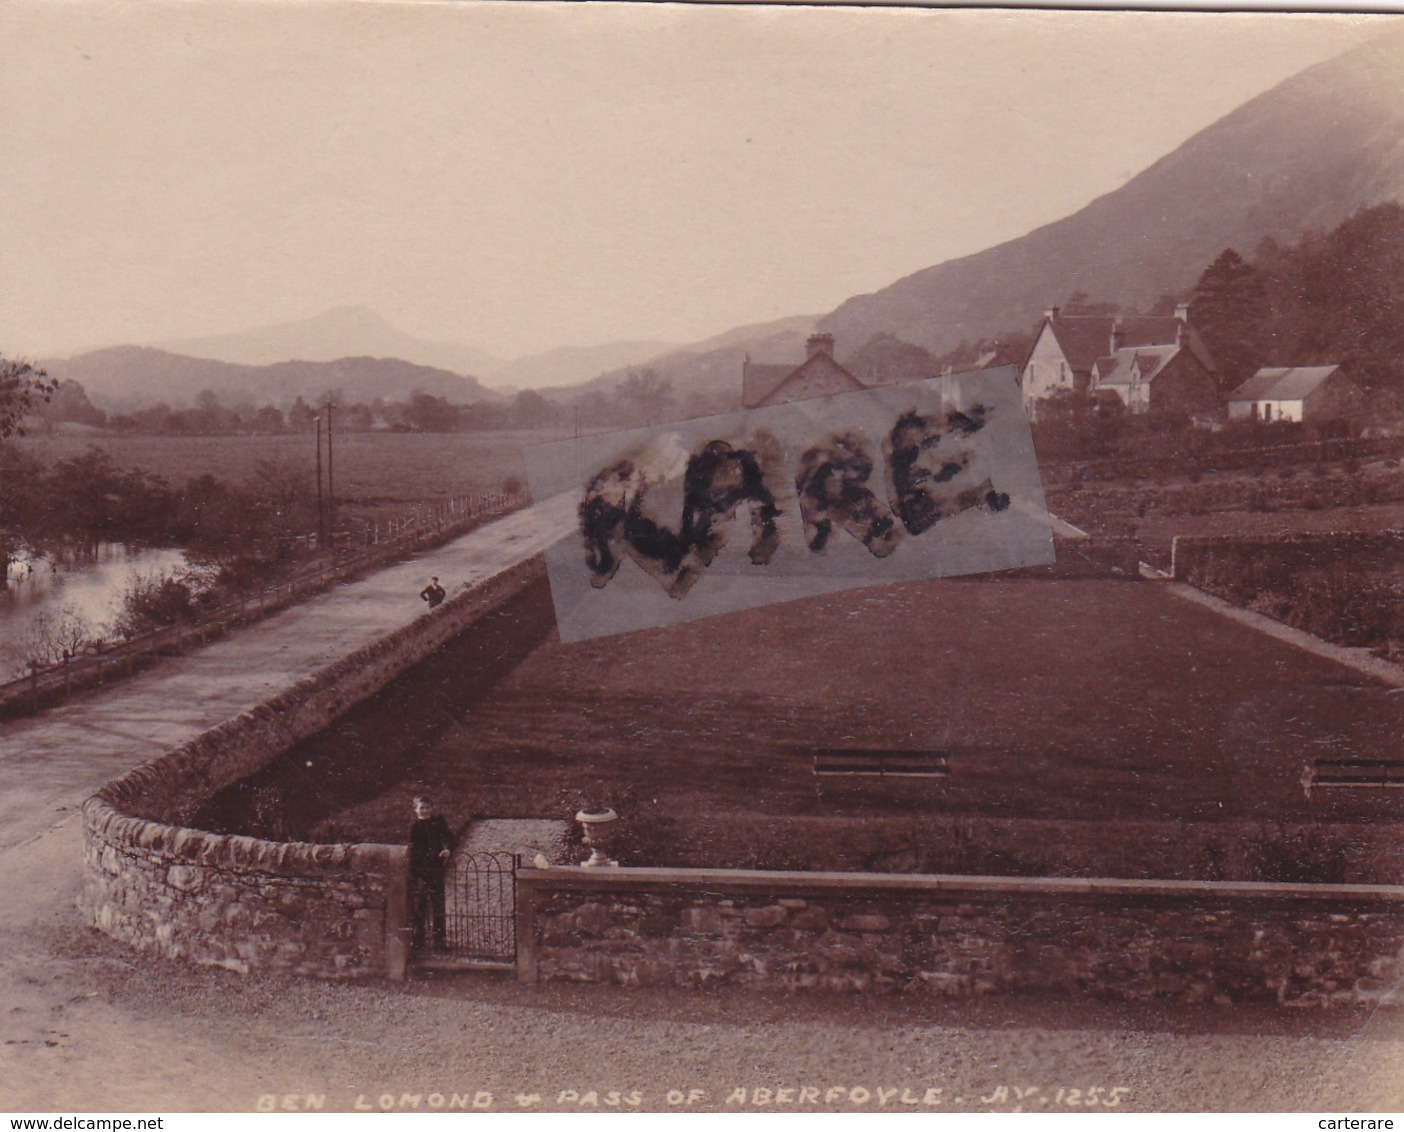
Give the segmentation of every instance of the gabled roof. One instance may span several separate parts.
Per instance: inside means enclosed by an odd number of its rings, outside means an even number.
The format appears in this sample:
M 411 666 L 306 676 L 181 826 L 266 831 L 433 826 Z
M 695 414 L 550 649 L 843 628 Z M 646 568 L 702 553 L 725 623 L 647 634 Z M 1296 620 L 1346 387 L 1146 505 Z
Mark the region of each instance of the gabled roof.
M 1260 369 L 1230 395 L 1230 401 L 1290 401 L 1303 399 L 1317 389 L 1326 379 L 1339 370 L 1338 364 L 1312 367 L 1270 367 Z
M 1100 316 L 1059 316 L 1044 323 L 1054 335 L 1071 369 L 1076 373 L 1088 373 L 1097 358 L 1104 355 L 1108 348 L 1114 320 L 1110 317 Z
M 827 353 L 816 353 L 797 365 L 743 362 L 743 406 L 749 408 L 764 404 L 775 396 L 781 388 L 792 380 L 801 378 L 813 369 L 822 368 L 837 375 L 851 384 L 853 390 L 861 390 L 869 387 Z
M 791 369 L 787 376 L 771 388 L 766 396 L 771 399 L 786 385 L 793 381 L 801 378 L 814 369 L 825 369 L 835 374 L 852 385 L 853 390 L 860 390 L 868 388 L 865 384 L 828 354 L 819 353 L 812 355 L 799 365 Z
M 748 360 L 743 365 L 743 405 L 750 407 L 760 404 L 776 390 L 796 369 L 795 365 L 782 364 L 753 363 Z
M 1103 368 L 1103 363 L 1112 359 L 1098 359 L 1099 386 L 1131 385 L 1133 369 L 1139 363 L 1140 382 L 1145 383 L 1152 381 L 1180 351 L 1179 345 L 1166 345 L 1133 347 L 1120 349 L 1115 356 L 1115 364 L 1110 371 Z
M 1187 323 L 1182 325 L 1180 344 L 1187 352 L 1197 360 L 1204 369 L 1217 378 L 1217 367 L 1200 333 L 1193 325 Z
M 1076 373 L 1090 373 L 1093 365 L 1108 354 L 1114 329 L 1118 333 L 1118 348 L 1174 346 L 1184 347 L 1209 373 L 1217 370 L 1202 338 L 1193 326 L 1173 316 L 1133 316 L 1129 317 L 1060 315 L 1044 323 L 1052 330 L 1072 370 Z

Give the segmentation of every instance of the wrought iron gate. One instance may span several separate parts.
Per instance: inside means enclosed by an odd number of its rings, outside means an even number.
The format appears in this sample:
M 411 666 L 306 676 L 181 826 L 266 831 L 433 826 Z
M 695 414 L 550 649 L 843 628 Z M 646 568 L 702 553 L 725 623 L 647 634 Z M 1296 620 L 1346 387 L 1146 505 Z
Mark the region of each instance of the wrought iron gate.
M 491 963 L 513 963 L 516 956 L 515 903 L 515 876 L 519 858 L 511 852 L 469 852 L 456 854 L 450 864 L 447 877 L 445 918 L 449 951 L 457 957 Z

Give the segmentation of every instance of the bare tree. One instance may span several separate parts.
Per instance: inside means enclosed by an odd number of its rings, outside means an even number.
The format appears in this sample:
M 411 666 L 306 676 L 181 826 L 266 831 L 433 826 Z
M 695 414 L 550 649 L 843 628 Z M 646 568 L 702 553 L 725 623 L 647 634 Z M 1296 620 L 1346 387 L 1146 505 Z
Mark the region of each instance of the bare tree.
M 287 457 L 275 459 L 261 459 L 256 464 L 249 484 L 256 496 L 285 524 L 290 524 L 312 492 L 311 476 L 304 463 Z
M 33 620 L 21 640 L 21 651 L 27 660 L 46 666 L 58 663 L 66 656 L 73 657 L 98 639 L 90 623 L 68 608 L 56 611 L 44 611 Z

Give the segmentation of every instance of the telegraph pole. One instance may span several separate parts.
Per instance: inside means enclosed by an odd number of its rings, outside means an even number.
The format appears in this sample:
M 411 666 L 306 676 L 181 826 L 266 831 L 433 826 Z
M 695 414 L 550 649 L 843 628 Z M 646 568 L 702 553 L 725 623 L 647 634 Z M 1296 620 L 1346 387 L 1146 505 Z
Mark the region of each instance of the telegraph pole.
M 321 441 L 322 419 L 319 414 L 315 419 L 316 425 L 316 462 L 317 484 L 318 524 L 318 551 L 325 549 L 326 535 L 325 512 L 323 497 L 322 480 L 322 445 Z
M 334 487 L 333 431 L 334 407 L 329 399 L 326 405 L 327 419 L 327 448 L 328 470 L 328 524 L 334 534 L 336 523 L 335 511 L 336 503 Z

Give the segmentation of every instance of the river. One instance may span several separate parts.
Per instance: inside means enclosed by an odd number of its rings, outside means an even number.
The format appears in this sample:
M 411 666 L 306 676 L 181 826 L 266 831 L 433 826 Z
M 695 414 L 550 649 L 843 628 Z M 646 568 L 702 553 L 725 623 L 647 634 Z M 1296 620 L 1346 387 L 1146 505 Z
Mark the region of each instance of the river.
M 112 635 L 129 589 L 134 581 L 173 576 L 186 564 L 184 552 L 177 548 L 134 547 L 121 543 L 101 543 L 93 555 L 64 553 L 40 558 L 22 558 L 10 564 L 0 596 L 0 680 L 23 674 L 29 658 L 53 643 L 63 626 L 81 623 L 90 638 Z

